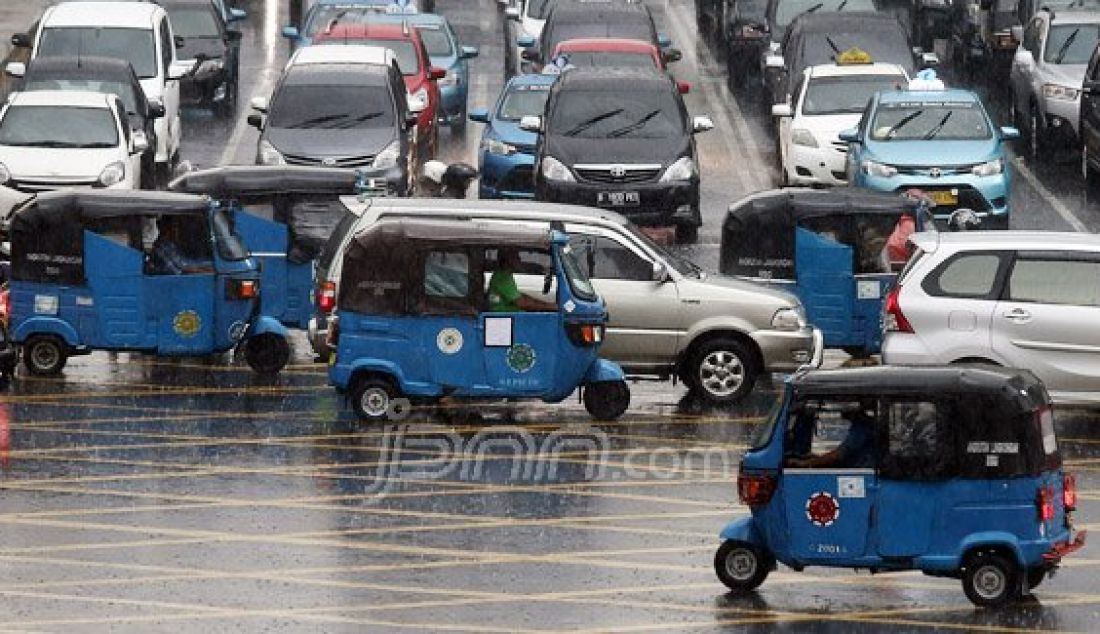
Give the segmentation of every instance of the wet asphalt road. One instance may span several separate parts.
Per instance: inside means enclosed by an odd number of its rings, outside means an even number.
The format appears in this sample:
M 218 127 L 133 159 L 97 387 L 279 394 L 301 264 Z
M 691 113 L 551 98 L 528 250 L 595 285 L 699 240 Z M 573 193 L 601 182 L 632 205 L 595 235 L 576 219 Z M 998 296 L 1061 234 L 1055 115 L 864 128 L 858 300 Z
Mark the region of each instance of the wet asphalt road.
M 727 596 L 710 566 L 722 524 L 748 511 L 737 504 L 734 481 L 746 438 L 774 402 L 774 385 L 762 383 L 747 402 L 729 411 L 701 411 L 678 385 L 635 383 L 632 410 L 617 424 L 592 426 L 579 403 L 419 412 L 399 426 L 366 428 L 356 424 L 308 356 L 305 338 L 298 335 L 292 368 L 266 383 L 229 357 L 180 361 L 100 353 L 72 360 L 61 379 L 18 378 L 0 394 L 0 631 L 228 632 L 262 630 L 338 632 L 432 630 L 491 631 L 915 631 L 939 629 L 1095 631 L 1100 620 L 1100 558 L 1094 541 L 1038 590 L 1035 601 L 1003 611 L 975 611 L 956 582 L 907 573 L 875 576 L 843 570 L 778 571 L 751 597 Z M 717 227 L 727 202 L 774 183 L 774 145 L 764 116 L 750 99 L 735 100 L 709 50 L 696 42 L 690 2 L 651 2 L 686 58 L 674 70 L 696 86 L 687 101 L 692 113 L 710 113 L 719 128 L 699 139 L 704 175 L 702 244 L 685 250 L 709 268 L 716 264 Z M 1016 226 L 1055 229 L 1100 227 L 1100 209 L 1082 189 L 1072 165 L 1022 166 L 1012 192 Z M 491 1 L 438 0 L 464 42 L 482 47 L 474 66 L 470 106 L 490 105 L 502 82 L 502 25 Z M 252 14 L 245 25 L 241 97 L 267 94 L 288 52 L 277 34 L 285 16 L 285 0 L 238 2 Z M 1064 411 L 1057 420 L 1068 467 L 1079 476 L 1081 525 L 1100 528 L 1100 422 L 1094 414 Z M 186 112 L 183 157 L 198 166 L 252 162 L 257 133 L 243 125 L 244 111 L 230 122 L 192 111 Z M 8 33 L 26 27 L 43 0 L 0 6 L 0 22 Z M 463 137 L 442 136 L 443 157 L 473 159 L 480 129 L 472 123 Z

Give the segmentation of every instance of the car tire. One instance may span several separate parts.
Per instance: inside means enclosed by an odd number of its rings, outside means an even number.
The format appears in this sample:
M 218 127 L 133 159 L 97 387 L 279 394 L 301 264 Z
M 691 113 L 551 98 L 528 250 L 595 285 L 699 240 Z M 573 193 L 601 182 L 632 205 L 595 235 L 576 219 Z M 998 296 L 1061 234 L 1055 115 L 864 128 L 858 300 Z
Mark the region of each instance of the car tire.
M 982 551 L 975 554 L 967 562 L 962 578 L 962 583 L 965 594 L 972 603 L 980 607 L 999 607 L 1009 602 L 1017 596 L 1019 579 L 1016 564 L 999 553 Z
M 387 419 L 394 406 L 394 400 L 400 395 L 390 381 L 376 377 L 365 377 L 356 381 L 349 394 L 349 398 L 353 409 L 360 420 L 370 422 L 379 422 Z
M 268 375 L 277 374 L 286 366 L 290 356 L 290 347 L 285 337 L 272 333 L 264 333 L 249 338 L 244 343 L 244 354 L 246 362 L 257 374 Z
M 52 376 L 60 374 L 66 363 L 69 352 L 67 344 L 55 335 L 35 335 L 28 338 L 23 345 L 23 359 L 25 367 L 32 375 L 41 376 Z
M 628 408 L 630 400 L 630 390 L 625 381 L 602 381 L 586 385 L 583 390 L 583 402 L 586 410 L 592 418 L 598 421 L 614 421 L 621 417 Z
M 717 337 L 705 341 L 696 346 L 688 358 L 687 366 L 682 377 L 689 388 L 705 401 L 714 404 L 730 404 L 738 402 L 751 392 L 759 371 L 756 366 L 756 360 L 746 344 L 736 339 L 728 337 Z
M 716 552 L 714 563 L 715 571 L 720 581 L 733 592 L 749 592 L 760 586 L 774 567 L 774 560 L 759 547 L 741 540 L 725 540 Z

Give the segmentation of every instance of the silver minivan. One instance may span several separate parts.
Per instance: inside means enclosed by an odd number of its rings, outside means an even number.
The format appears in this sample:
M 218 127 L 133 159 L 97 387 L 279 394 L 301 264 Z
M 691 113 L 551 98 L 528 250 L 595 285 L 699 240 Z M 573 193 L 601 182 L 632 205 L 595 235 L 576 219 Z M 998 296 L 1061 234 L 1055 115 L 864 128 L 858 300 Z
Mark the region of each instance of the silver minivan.
M 613 212 L 565 205 L 509 201 L 376 198 L 348 198 L 341 199 L 352 214 L 336 229 L 318 263 L 316 281 L 321 311 L 311 325 L 311 344 L 322 357 L 327 356 L 325 307 L 331 309 L 340 275 L 340 258 L 334 257 L 356 233 L 382 218 L 405 217 L 461 218 L 488 226 L 503 224 L 562 229 L 571 235 L 571 245 L 609 310 L 609 324 L 601 355 L 619 363 L 631 375 L 667 379 L 678 376 L 704 400 L 715 403 L 732 403 L 746 396 L 761 373 L 790 372 L 807 363 L 820 363 L 822 348 L 821 332 L 807 324 L 800 300 L 787 292 L 724 276 L 709 274 L 659 247 L 625 218 Z M 543 275 L 522 272 L 515 277 L 523 293 L 554 298 L 556 290 L 544 288 Z
M 1032 370 L 1046 385 L 1055 401 L 1066 404 L 1100 404 L 1100 269 L 1100 236 L 1094 234 L 1020 231 L 997 232 L 919 233 L 909 239 L 916 249 L 884 304 L 882 359 L 885 363 L 920 365 L 968 362 L 989 363 Z

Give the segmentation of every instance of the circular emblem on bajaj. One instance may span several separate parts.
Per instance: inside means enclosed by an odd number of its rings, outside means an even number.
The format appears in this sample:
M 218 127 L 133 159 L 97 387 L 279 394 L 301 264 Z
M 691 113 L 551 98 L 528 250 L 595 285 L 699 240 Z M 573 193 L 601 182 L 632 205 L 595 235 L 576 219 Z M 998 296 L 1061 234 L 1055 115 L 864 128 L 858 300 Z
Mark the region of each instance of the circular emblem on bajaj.
M 840 507 L 838 502 L 830 493 L 820 491 L 812 494 L 807 501 L 805 505 L 805 510 L 807 518 L 816 526 L 821 527 L 827 527 L 833 524 L 840 515 Z
M 536 354 L 533 348 L 526 344 L 517 344 L 510 347 L 506 354 L 506 361 L 508 365 L 514 372 L 522 374 L 530 370 L 536 364 Z

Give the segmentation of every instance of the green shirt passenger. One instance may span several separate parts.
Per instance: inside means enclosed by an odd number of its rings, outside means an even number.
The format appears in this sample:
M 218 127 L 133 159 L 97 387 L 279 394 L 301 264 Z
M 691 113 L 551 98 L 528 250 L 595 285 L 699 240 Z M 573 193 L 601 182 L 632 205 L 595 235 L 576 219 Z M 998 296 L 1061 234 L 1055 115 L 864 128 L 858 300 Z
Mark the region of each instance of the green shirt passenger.
M 494 312 L 544 312 L 557 310 L 556 302 L 548 302 L 525 295 L 519 290 L 514 278 L 514 272 L 519 266 L 521 262 L 518 251 L 514 249 L 507 248 L 498 250 L 498 268 L 491 276 L 488 288 L 489 311 Z

